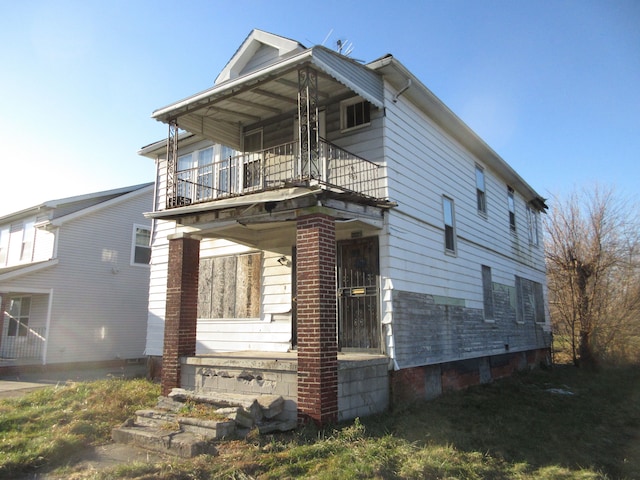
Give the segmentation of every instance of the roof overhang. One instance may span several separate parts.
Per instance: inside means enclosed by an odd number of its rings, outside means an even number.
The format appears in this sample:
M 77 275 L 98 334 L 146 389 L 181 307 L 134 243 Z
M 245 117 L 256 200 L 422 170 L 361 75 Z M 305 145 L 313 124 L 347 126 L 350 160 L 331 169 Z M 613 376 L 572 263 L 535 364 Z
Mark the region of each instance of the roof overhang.
M 209 89 L 152 112 L 152 118 L 165 123 L 176 121 L 181 129 L 238 149 L 242 126 L 258 125 L 262 122 L 280 116 L 290 116 L 298 110 L 298 70 L 307 66 L 318 72 L 318 103 L 333 101 L 337 98 L 358 95 L 379 108 L 384 106 L 383 83 L 381 76 L 374 71 L 346 57 L 321 46 L 316 46 L 275 62 L 263 68 L 218 84 Z
M 419 107 L 442 128 L 497 174 L 501 176 L 506 183 L 523 195 L 530 204 L 538 210 L 544 211 L 547 207 L 544 199 L 503 159 L 474 132 L 414 75 L 401 63 L 391 55 L 387 55 L 366 65 L 370 68 L 383 75 L 393 88 Z

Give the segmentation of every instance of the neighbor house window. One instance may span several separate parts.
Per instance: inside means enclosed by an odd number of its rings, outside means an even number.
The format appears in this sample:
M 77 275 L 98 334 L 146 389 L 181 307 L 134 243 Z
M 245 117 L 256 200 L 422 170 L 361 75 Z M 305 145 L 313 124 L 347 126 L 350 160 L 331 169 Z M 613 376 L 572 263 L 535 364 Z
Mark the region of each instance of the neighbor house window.
M 494 317 L 494 305 L 493 298 L 492 281 L 492 277 L 491 268 L 482 264 L 481 270 L 482 272 L 483 302 L 484 308 L 484 314 L 485 320 L 492 320 Z
M 7 336 L 12 337 L 22 337 L 27 336 L 28 330 L 31 297 L 17 297 L 10 300 L 9 311 L 9 321 L 7 333 Z
M 361 99 L 356 99 L 343 102 L 341 105 L 341 129 L 345 130 L 370 124 L 371 107 L 370 103 Z
M 510 229 L 512 232 L 516 232 L 516 226 L 515 205 L 514 190 L 510 187 L 508 187 L 508 199 L 509 221 Z
M 445 242 L 445 251 L 455 253 L 456 248 L 455 243 L 455 235 L 454 212 L 454 204 L 453 200 L 443 195 L 443 208 L 444 220 Z
M 134 225 L 133 232 L 132 264 L 139 265 L 148 265 L 150 261 L 151 253 L 150 241 L 151 231 L 149 227 L 140 225 Z
M 20 258 L 21 261 L 28 262 L 32 261 L 33 257 L 33 253 L 35 236 L 35 221 L 32 220 L 24 223 L 23 235 Z
M 483 214 L 486 214 L 486 203 L 485 182 L 484 171 L 480 166 L 476 166 L 475 170 L 476 178 L 476 185 L 477 207 L 477 211 Z
M 10 230 L 7 226 L 6 228 L 0 229 L 0 268 L 5 266 L 7 261 L 7 255 L 9 243 Z
M 529 240 L 530 244 L 535 245 L 539 245 L 538 216 L 538 212 L 531 207 L 532 206 L 527 205 L 527 214 L 529 234 Z

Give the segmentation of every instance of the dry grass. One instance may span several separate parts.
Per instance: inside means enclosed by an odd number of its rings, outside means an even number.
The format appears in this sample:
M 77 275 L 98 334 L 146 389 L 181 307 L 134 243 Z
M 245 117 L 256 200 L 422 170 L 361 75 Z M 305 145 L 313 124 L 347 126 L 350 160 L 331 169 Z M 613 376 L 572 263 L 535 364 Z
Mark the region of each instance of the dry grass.
M 76 478 L 108 479 L 119 478 L 134 480 L 151 479 L 167 480 L 227 478 L 232 479 L 276 479 L 299 478 L 324 479 L 455 479 L 640 479 L 640 368 L 623 368 L 587 373 L 567 366 L 548 371 L 537 371 L 508 380 L 443 396 L 434 401 L 414 405 L 404 410 L 360 420 L 326 430 L 305 429 L 294 433 L 269 436 L 250 435 L 247 439 L 219 443 L 219 457 L 204 456 L 155 464 L 130 464 Z M 52 461 L 53 457 L 64 458 L 78 438 L 106 441 L 104 433 L 128 415 L 113 410 L 126 409 L 136 403 L 153 403 L 158 393 L 155 385 L 142 382 L 131 389 L 144 394 L 134 400 L 125 394 L 129 389 L 109 385 L 114 402 L 113 408 L 92 410 L 93 401 L 104 397 L 101 383 L 80 384 L 62 392 L 51 389 L 26 396 L 19 405 L 20 418 L 8 418 L 18 404 L 14 401 L 0 402 L 0 475 L 18 471 L 23 472 Z M 37 447 L 36 437 L 47 432 L 63 431 L 76 437 L 48 437 L 49 448 Z M 37 422 L 35 418 L 47 411 L 52 400 L 58 413 Z M 6 460 L 13 450 L 33 451 L 30 455 Z M 84 419 L 92 418 L 96 426 L 90 428 Z M 33 428 L 21 427 L 23 421 Z M 62 406 L 59 396 L 67 399 Z

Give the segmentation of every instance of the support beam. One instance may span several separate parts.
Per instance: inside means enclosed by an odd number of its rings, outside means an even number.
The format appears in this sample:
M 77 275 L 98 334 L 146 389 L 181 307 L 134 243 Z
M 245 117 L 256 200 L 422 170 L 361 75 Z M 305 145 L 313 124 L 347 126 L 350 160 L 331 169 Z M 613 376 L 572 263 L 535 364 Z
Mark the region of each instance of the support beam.
M 298 386 L 298 419 L 300 423 L 312 421 L 321 426 L 336 422 L 338 415 L 338 377 L 335 261 L 336 251 L 334 218 L 324 214 L 316 213 L 298 218 L 296 239 L 297 305 Z
M 181 368 L 180 357 L 196 355 L 196 348 L 197 304 L 198 295 L 199 255 L 200 239 L 181 235 L 169 240 L 169 251 L 167 285 L 163 356 L 161 388 L 161 394 L 167 396 L 173 388 L 181 387 L 180 372 Z
M 299 156 L 298 175 L 303 178 L 321 178 L 319 163 L 319 152 L 318 99 L 317 72 L 313 69 L 307 66 L 298 70 L 298 102 L 299 136 L 300 155 Z
M 165 208 L 170 208 L 176 205 L 177 193 L 177 174 L 178 152 L 178 125 L 176 120 L 172 120 L 168 125 L 167 150 L 166 159 L 167 157 L 167 177 L 166 200 Z

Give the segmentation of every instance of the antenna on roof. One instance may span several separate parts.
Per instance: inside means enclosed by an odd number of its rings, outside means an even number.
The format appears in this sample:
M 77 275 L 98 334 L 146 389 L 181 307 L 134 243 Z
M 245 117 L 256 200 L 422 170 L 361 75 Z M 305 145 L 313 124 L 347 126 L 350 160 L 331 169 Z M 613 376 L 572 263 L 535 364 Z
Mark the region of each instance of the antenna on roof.
M 333 32 L 333 29 L 331 29 L 326 36 L 321 44 L 323 47 Z

